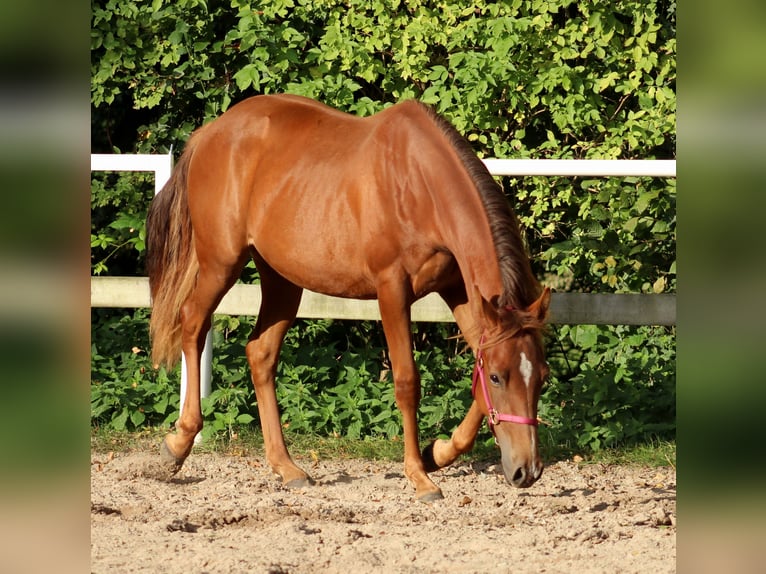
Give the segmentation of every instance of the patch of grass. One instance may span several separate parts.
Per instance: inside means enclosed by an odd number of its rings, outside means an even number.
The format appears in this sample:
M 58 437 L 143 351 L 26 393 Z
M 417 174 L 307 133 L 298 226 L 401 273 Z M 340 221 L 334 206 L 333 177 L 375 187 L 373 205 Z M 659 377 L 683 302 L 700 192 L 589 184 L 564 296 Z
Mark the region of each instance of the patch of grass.
M 480 435 L 475 444 L 473 449 L 464 455 L 467 460 L 478 460 L 484 462 L 497 462 L 500 458 L 500 450 L 489 433 L 487 432 L 485 437 Z M 541 458 L 548 464 L 559 461 L 572 459 L 577 453 L 577 449 L 568 444 L 563 445 L 554 443 L 546 439 L 542 435 L 539 446 Z
M 403 459 L 403 444 L 400 438 L 391 439 L 384 437 L 353 439 L 345 437 L 305 435 L 287 433 L 286 438 L 290 452 L 298 457 L 307 457 L 325 459 L 335 458 L 340 459 L 354 459 L 387 460 L 392 461 Z
M 356 439 L 338 436 L 321 436 L 288 432 L 284 434 L 290 453 L 298 459 L 360 459 L 398 461 L 403 460 L 403 443 L 400 438 L 390 439 L 385 437 Z M 575 460 L 584 464 L 608 464 L 659 467 L 676 465 L 676 441 L 656 440 L 588 453 L 580 453 L 568 446 L 546 446 L 541 454 L 544 460 L 549 463 L 562 460 Z M 100 453 L 112 451 L 122 452 L 139 451 L 158 451 L 160 444 L 169 428 L 149 427 L 137 432 L 117 431 L 95 427 L 91 432 L 91 450 Z M 213 452 L 226 455 L 264 457 L 262 434 L 259 430 L 246 425 L 229 434 L 220 433 L 213 438 L 195 444 L 194 452 Z M 491 439 L 478 440 L 473 449 L 461 457 L 464 460 L 495 462 L 500 460 L 500 450 Z M 424 447 L 429 443 L 424 440 L 420 446 Z
M 102 427 L 91 427 L 91 451 L 98 453 L 106 453 L 112 451 L 119 452 L 142 451 L 150 451 L 159 448 L 160 442 L 168 430 L 167 428 L 147 427 L 139 431 L 117 431 L 113 429 Z
M 644 466 L 654 467 L 669 466 L 676 468 L 676 441 L 656 440 L 640 443 L 618 448 L 601 450 L 584 457 L 584 462 L 592 463 Z

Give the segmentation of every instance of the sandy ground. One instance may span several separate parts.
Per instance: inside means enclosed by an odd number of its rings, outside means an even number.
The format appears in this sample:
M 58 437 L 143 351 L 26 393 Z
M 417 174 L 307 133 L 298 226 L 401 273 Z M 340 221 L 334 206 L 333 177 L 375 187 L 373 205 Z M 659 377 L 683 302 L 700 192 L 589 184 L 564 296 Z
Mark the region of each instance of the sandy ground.
M 192 453 L 179 474 L 166 482 L 150 478 L 145 470 L 157 455 L 148 453 L 92 454 L 91 469 L 91 572 L 228 573 L 474 572 L 541 573 L 675 573 L 676 539 L 676 476 L 673 468 L 643 468 L 558 462 L 547 467 L 539 482 L 524 491 L 506 486 L 498 464 L 461 462 L 431 475 L 446 497 L 433 504 L 418 503 L 399 463 L 358 460 L 298 460 L 315 478 L 315 486 L 295 491 L 285 490 L 261 458 Z

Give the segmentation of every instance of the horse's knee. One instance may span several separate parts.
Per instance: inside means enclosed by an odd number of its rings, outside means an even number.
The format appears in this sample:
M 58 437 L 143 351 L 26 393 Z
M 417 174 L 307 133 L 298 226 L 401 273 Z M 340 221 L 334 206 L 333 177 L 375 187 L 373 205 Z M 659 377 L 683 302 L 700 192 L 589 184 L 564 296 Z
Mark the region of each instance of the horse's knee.
M 429 444 L 423 451 L 422 456 L 424 466 L 427 472 L 431 472 L 447 466 L 451 464 L 462 454 L 469 451 L 473 447 L 476 437 L 462 436 L 458 434 L 454 434 L 449 440 L 438 439 Z

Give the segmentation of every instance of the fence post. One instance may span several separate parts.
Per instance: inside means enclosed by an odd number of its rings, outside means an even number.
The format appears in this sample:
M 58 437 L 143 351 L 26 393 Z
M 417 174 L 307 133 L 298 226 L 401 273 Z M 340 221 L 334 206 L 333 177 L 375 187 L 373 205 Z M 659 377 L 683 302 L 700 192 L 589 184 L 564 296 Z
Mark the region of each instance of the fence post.
M 211 392 L 212 382 L 212 327 L 207 333 L 204 346 L 203 351 L 200 357 L 200 367 L 199 371 L 200 377 L 200 398 L 209 396 Z M 180 396 L 179 417 L 183 410 L 183 405 L 187 390 L 187 363 L 185 355 L 182 353 L 181 381 Z M 195 443 L 199 443 L 201 436 L 199 433 L 195 438 Z

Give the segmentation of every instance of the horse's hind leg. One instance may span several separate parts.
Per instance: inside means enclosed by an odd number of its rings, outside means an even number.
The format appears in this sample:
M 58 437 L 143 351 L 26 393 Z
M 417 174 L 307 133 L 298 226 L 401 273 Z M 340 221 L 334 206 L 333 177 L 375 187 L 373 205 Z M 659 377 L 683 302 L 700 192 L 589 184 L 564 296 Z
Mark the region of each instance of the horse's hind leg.
M 163 464 L 172 472 L 178 471 L 192 449 L 194 438 L 202 428 L 203 424 L 200 402 L 200 359 L 207 332 L 210 328 L 212 314 L 225 293 L 230 289 L 239 275 L 242 266 L 240 262 L 230 266 L 201 260 L 196 286 L 181 308 L 182 348 L 186 361 L 187 388 L 181 414 L 176 424 L 176 433 L 167 434 L 161 448 Z
M 296 465 L 287 451 L 283 436 L 275 389 L 275 379 L 277 364 L 284 337 L 295 318 L 302 294 L 302 289 L 279 276 L 264 263 L 259 261 L 258 267 L 261 278 L 262 300 L 260 311 L 254 330 L 246 347 L 246 354 L 251 370 L 263 435 L 265 452 L 268 461 L 274 472 L 281 477 L 286 487 L 303 487 L 312 482 L 308 474 Z

